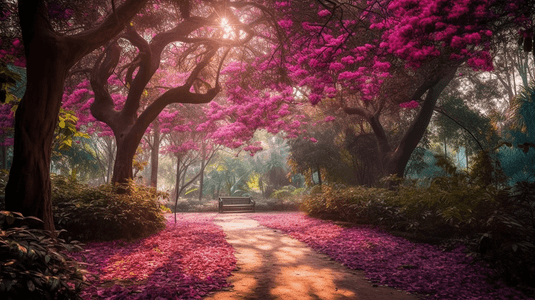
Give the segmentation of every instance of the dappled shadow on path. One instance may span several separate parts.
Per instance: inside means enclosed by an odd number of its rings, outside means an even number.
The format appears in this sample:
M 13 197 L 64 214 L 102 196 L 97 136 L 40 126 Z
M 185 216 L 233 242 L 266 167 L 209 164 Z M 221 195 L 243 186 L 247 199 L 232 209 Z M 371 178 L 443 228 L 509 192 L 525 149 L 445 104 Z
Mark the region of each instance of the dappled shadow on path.
M 220 291 L 205 298 L 207 299 L 312 299 L 416 299 L 416 297 L 396 290 L 383 287 L 374 287 L 365 280 L 362 273 L 348 269 L 324 255 L 315 252 L 302 243 L 276 230 L 261 226 L 258 222 L 240 214 L 222 214 L 215 219 L 216 223 L 223 228 L 228 242 L 234 247 L 237 260 L 237 269 L 229 279 L 233 287 L 230 291 Z

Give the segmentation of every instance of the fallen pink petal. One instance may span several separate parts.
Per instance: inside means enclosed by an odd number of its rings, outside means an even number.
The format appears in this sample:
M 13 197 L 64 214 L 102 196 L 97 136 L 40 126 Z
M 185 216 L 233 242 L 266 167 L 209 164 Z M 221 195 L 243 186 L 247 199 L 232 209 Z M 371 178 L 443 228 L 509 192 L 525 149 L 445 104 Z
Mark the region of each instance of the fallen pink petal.
M 229 286 L 225 279 L 230 275 L 236 264 L 233 248 L 225 241 L 223 231 L 213 223 L 214 214 L 179 214 L 175 225 L 172 216 L 168 216 L 166 228 L 159 233 L 132 243 L 119 241 L 91 243 L 87 244 L 82 256 L 77 253 L 77 258 L 89 263 L 89 271 L 99 278 L 88 277 L 91 286 L 83 291 L 82 298 L 87 299 L 105 298 L 110 299 L 197 299 L 214 290 L 218 290 Z

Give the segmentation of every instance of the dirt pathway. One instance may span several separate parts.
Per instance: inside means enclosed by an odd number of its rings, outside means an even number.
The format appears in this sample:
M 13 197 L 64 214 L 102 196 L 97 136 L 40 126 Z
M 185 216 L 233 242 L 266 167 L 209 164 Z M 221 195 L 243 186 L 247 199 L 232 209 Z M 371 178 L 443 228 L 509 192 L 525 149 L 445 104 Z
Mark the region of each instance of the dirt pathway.
M 417 298 L 404 292 L 386 287 L 378 287 L 365 280 L 363 272 L 350 270 L 332 260 L 328 256 L 315 252 L 304 244 L 276 230 L 263 227 L 256 221 L 240 214 L 226 214 L 216 217 L 216 223 L 222 227 L 226 235 L 227 241 L 236 249 L 237 268 L 229 279 L 234 287 L 228 291 L 222 291 L 209 295 L 206 299 L 216 300 L 227 299 L 295 299 L 303 300 L 312 299 L 345 299 L 374 300 L 388 299 L 397 300 L 413 300 Z

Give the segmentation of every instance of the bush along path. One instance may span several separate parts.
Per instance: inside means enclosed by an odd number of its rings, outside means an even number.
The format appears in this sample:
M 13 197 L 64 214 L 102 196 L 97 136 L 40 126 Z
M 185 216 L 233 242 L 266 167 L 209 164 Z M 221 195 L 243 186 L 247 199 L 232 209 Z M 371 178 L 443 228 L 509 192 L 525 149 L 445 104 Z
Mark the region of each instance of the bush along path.
M 425 299 L 532 299 L 515 290 L 500 283 L 490 283 L 487 279 L 491 271 L 480 264 L 472 264 L 470 259 L 464 252 L 462 247 L 449 251 L 443 251 L 439 247 L 426 244 L 416 244 L 401 238 L 393 236 L 381 230 L 369 227 L 358 227 L 344 228 L 326 221 L 311 218 L 299 213 L 289 213 L 287 214 L 249 214 L 248 216 L 256 220 L 264 226 L 279 230 L 305 243 L 315 250 L 325 254 L 349 268 L 363 270 L 366 274 L 367 279 L 380 285 L 385 285 L 420 295 Z
M 178 214 L 176 224 L 171 216 L 168 217 L 166 228 L 158 233 L 143 239 L 130 243 L 120 241 L 89 243 L 84 246 L 84 252 L 74 254 L 76 259 L 88 263 L 87 271 L 99 277 L 87 276 L 90 286 L 82 292 L 82 299 L 199 299 L 211 291 L 222 289 L 229 286 L 226 280 L 236 265 L 233 248 L 226 242 L 223 232 L 212 220 L 217 214 Z

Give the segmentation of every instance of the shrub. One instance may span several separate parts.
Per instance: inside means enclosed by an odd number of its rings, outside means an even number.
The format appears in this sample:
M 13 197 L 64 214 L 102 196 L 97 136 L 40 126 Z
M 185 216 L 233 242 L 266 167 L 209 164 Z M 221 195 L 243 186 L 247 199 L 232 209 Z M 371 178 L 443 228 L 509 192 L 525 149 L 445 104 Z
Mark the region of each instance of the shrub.
M 292 198 L 293 196 L 292 192 L 296 190 L 295 186 L 287 185 L 273 192 L 270 196 L 270 198 L 273 198 L 281 200 L 286 199 Z
M 59 176 L 53 176 L 52 193 L 54 217 L 57 228 L 66 230 L 70 238 L 82 240 L 100 240 L 133 239 L 142 238 L 165 228 L 165 221 L 159 201 L 160 196 L 166 198 L 167 194 L 157 191 L 153 188 L 137 185 L 130 183 L 128 188 L 131 192 L 127 194 L 115 194 L 113 185 L 105 185 L 98 187 L 93 187 Z
M 265 199 L 257 200 L 256 209 L 262 211 L 295 211 L 299 209 L 299 204 L 301 200 L 301 197 L 306 190 L 303 188 L 297 188 L 291 185 L 287 185 L 275 191 L 270 195 L 269 199 Z
M 0 299 L 81 299 L 78 294 L 84 284 L 83 275 L 76 262 L 64 253 L 82 249 L 77 243 L 67 243 L 63 240 L 50 238 L 47 231 L 36 229 L 29 229 L 28 222 L 41 221 L 31 217 L 24 217 L 19 213 L 4 211 L 0 211 Z
M 433 234 L 439 236 L 458 233 L 477 232 L 484 228 L 486 221 L 499 204 L 500 200 L 506 193 L 491 186 L 474 186 L 468 181 L 466 175 L 460 175 L 435 178 L 427 189 L 412 185 L 399 187 L 397 194 L 391 199 L 389 204 L 398 208 L 396 213 L 398 217 L 397 223 L 391 225 L 400 230 L 419 231 L 423 234 Z
M 535 183 L 522 182 L 518 182 L 511 191 L 510 195 L 501 201 L 500 205 L 486 221 L 486 232 L 479 237 L 473 244 L 472 251 L 472 255 L 489 263 L 497 272 L 499 276 L 503 278 L 510 284 L 521 284 L 535 287 Z
M 422 187 L 415 184 L 399 185 L 395 191 L 384 188 L 348 187 L 340 185 L 324 185 L 321 193 L 312 194 L 305 196 L 300 208 L 312 216 L 340 219 L 356 223 L 365 223 L 385 226 L 391 229 L 405 231 L 424 236 L 448 237 L 457 234 L 464 234 L 468 232 L 481 232 L 485 226 L 487 220 L 497 208 L 501 200 L 506 193 L 491 186 L 480 187 L 472 185 L 465 175 L 461 175 L 435 178 L 428 187 Z
M 377 204 L 384 202 L 386 198 L 391 197 L 392 192 L 386 189 L 378 188 L 366 188 L 361 186 L 349 187 L 342 185 L 324 185 L 320 188 L 312 189 L 309 195 L 304 196 L 300 208 L 309 215 L 319 217 L 325 217 L 361 223 L 363 222 L 370 223 L 374 223 L 378 222 L 374 218 L 385 213 Z

